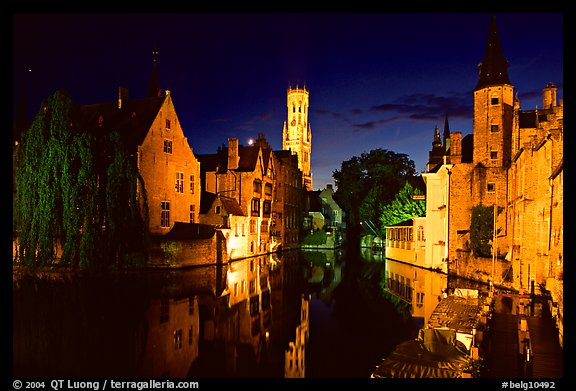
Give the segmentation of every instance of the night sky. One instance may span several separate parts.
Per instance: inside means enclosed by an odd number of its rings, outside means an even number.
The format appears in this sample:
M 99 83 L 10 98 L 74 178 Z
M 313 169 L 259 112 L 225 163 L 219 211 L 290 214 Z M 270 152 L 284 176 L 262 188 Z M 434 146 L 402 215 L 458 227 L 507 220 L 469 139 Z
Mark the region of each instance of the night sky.
M 341 167 L 341 162 L 376 148 L 407 154 L 415 163 L 417 171 L 424 171 L 436 126 L 442 131 L 447 112 L 451 131 L 472 132 L 472 91 L 478 79 L 477 66 L 483 57 L 492 13 L 311 13 L 183 13 L 85 14 L 67 13 L 13 14 L 13 98 L 15 107 L 23 85 L 30 119 L 38 112 L 41 101 L 61 88 L 66 89 L 77 104 L 101 103 L 116 100 L 119 86 L 127 87 L 131 98 L 145 97 L 152 66 L 152 52 L 156 47 L 159 78 L 162 90 L 170 90 L 183 129 L 195 154 L 213 153 L 231 137 L 238 137 L 242 145 L 263 132 L 274 149 L 281 149 L 282 127 L 287 115 L 286 94 L 288 86 L 306 86 L 310 92 L 310 122 L 312 130 L 312 163 L 314 190 L 333 182 L 332 173 Z M 541 107 L 541 91 L 549 81 L 558 86 L 558 98 L 563 98 L 564 15 L 560 13 L 495 13 L 505 58 L 509 61 L 508 75 L 519 96 L 522 110 Z

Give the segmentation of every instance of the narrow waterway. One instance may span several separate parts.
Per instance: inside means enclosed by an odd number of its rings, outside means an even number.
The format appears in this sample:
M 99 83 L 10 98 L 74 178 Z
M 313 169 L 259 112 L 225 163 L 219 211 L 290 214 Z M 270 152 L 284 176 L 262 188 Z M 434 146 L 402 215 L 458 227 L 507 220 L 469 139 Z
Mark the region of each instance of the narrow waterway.
M 229 264 L 174 271 L 145 271 L 106 275 L 88 275 L 81 277 L 21 278 L 14 282 L 13 337 L 13 370 L 16 377 L 191 377 L 195 378 L 248 377 L 368 378 L 376 365 L 400 343 L 416 336 L 418 328 L 433 309 L 447 283 L 445 275 L 384 260 L 382 254 L 364 250 L 341 250 L 291 251 L 235 261 Z

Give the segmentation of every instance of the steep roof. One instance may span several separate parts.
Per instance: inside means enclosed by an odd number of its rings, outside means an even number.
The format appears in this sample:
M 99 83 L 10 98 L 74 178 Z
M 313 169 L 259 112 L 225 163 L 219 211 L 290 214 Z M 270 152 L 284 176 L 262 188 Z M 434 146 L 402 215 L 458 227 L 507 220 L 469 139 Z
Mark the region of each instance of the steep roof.
M 255 146 L 239 146 L 239 158 L 238 168 L 236 171 L 250 172 L 255 170 L 259 155 L 260 147 L 253 145 Z
M 220 196 L 220 199 L 225 210 L 229 215 L 243 216 L 247 216 L 246 215 L 237 201 L 237 200 L 232 198 Z
M 168 233 L 164 235 L 164 238 L 171 239 L 185 240 L 200 239 L 208 239 L 214 236 L 216 232 L 215 228 L 211 225 L 194 223 L 176 222 L 175 221 L 174 225 Z
M 553 111 L 550 109 L 545 109 L 541 110 L 523 110 L 519 111 L 519 128 L 538 128 L 538 124 L 541 122 L 547 122 L 548 120 L 547 114 Z
M 392 225 L 386 227 L 404 227 L 413 226 L 414 224 L 412 217 L 411 219 L 406 220 Z
M 499 37 L 494 15 L 491 19 L 490 29 L 484 55 L 482 62 L 478 65 L 479 79 L 475 89 L 476 90 L 490 86 L 505 84 L 511 84 L 508 76 L 507 69 L 509 65 L 508 61 L 505 59 Z
M 123 100 L 121 108 L 118 108 L 118 101 L 80 106 L 80 111 L 89 130 L 97 134 L 105 135 L 113 130 L 118 130 L 125 141 L 127 146 L 131 148 L 142 144 L 151 126 L 166 98 L 166 96 L 156 97 L 138 99 L 127 99 Z

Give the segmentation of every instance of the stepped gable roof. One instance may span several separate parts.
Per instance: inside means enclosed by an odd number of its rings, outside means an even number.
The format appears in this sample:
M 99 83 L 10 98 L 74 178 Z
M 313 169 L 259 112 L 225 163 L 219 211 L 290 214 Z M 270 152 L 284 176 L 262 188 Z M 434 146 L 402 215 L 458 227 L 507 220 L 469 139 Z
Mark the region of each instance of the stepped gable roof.
M 264 173 L 265 172 L 268 170 L 268 165 L 270 161 L 271 153 L 272 155 L 272 150 L 267 148 L 263 148 L 262 151 Z
M 239 204 L 238 204 L 237 200 L 229 197 L 220 196 L 220 199 L 225 210 L 229 215 L 243 216 L 247 216 L 246 215 Z
M 260 147 L 256 146 L 239 146 L 239 157 L 240 157 L 237 171 L 250 172 L 255 170 L 259 155 Z
M 119 131 L 121 135 L 124 139 L 128 147 L 135 147 L 142 144 L 158 113 L 166 98 L 166 96 L 156 97 L 138 99 L 127 99 L 123 100 L 121 108 L 118 108 L 118 101 L 80 106 L 80 111 L 89 130 L 97 135 L 99 134 L 103 135 L 115 130 Z

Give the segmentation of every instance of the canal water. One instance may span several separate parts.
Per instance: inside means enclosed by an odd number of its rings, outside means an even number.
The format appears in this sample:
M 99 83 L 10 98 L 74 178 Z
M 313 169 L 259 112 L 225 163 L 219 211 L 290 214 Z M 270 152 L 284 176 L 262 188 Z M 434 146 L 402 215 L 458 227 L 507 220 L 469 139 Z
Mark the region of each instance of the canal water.
M 240 260 L 218 266 L 208 266 L 175 271 L 142 271 L 68 278 L 64 275 L 44 279 L 20 278 L 13 283 L 13 373 L 15 377 L 85 377 L 206 378 L 247 377 L 368 378 L 377 364 L 401 342 L 415 337 L 419 328 L 431 313 L 448 284 L 446 275 L 387 260 L 370 249 L 352 250 L 337 249 L 318 251 L 295 250 Z

